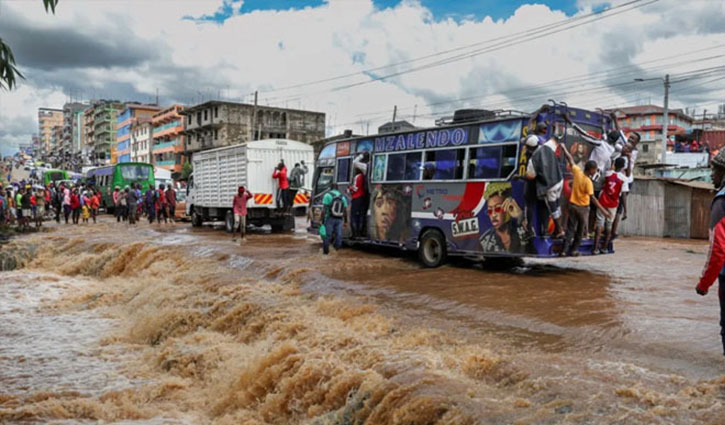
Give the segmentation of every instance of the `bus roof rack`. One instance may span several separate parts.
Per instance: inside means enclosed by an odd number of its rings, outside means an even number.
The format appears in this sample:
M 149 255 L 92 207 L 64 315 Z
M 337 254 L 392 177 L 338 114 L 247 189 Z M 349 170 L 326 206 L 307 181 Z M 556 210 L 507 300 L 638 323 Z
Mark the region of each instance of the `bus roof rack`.
M 491 121 L 504 118 L 517 118 L 529 116 L 531 114 L 515 110 L 496 110 L 474 109 L 462 109 L 454 112 L 454 116 L 445 116 L 440 118 L 435 121 L 435 126 L 441 126 L 455 124 L 478 121 Z

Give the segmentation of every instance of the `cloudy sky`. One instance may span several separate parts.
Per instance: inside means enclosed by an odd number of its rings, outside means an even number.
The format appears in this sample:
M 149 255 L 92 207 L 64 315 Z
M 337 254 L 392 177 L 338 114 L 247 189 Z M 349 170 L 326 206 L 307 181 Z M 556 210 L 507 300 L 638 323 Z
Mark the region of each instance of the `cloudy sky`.
M 56 15 L 45 14 L 41 0 L 0 0 L 0 36 L 13 48 L 18 64 L 26 77 L 13 92 L 0 92 L 0 148 L 4 154 L 37 132 L 37 107 L 61 107 L 68 99 L 102 98 L 150 102 L 159 94 L 161 104 L 189 104 L 212 99 L 252 102 L 251 92 L 259 90 L 259 103 L 327 112 L 328 135 L 349 128 L 364 135 L 391 118 L 394 104 L 399 107 L 398 117 L 425 126 L 461 107 L 531 110 L 552 98 L 588 108 L 662 102 L 663 84 L 657 79 L 667 73 L 672 75 L 671 105 L 715 111 L 725 98 L 725 2 L 719 0 L 538 0 L 337 0 L 60 0 Z M 633 78 L 654 78 L 650 81 L 634 82 Z

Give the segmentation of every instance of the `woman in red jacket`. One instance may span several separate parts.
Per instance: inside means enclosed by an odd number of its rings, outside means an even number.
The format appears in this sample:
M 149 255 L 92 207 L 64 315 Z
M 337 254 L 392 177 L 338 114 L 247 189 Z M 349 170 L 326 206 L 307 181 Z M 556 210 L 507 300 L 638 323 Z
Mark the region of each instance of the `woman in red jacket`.
M 73 224 L 78 224 L 80 216 L 81 208 L 80 199 L 76 188 L 74 188 L 71 194 L 70 204 L 70 208 L 72 212 L 72 218 Z

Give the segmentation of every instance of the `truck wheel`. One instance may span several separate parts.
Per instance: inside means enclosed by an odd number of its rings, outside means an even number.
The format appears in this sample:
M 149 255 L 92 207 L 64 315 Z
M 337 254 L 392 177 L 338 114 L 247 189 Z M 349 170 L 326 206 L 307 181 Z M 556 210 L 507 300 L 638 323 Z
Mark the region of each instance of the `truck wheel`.
M 439 267 L 441 265 L 446 262 L 447 252 L 445 239 L 439 230 L 429 229 L 423 233 L 419 243 L 418 255 L 420 260 L 424 266 L 431 268 Z
M 201 227 L 203 223 L 203 220 L 201 215 L 197 212 L 195 208 L 192 211 L 192 215 L 191 219 L 193 228 L 194 227 Z
M 232 233 L 234 229 L 234 215 L 233 211 L 230 210 L 226 212 L 225 218 L 225 229 L 227 233 Z

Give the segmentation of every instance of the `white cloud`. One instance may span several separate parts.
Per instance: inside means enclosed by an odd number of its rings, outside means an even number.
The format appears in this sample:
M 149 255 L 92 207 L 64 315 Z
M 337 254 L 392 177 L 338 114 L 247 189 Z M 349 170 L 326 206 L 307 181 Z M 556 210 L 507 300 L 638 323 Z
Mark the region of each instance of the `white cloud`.
M 159 88 L 162 100 L 190 101 L 201 95 L 250 100 L 248 94 L 258 88 L 261 102 L 325 111 L 335 133 L 348 126 L 356 131 L 367 128 L 369 118 L 371 131 L 391 116 L 393 105 L 400 106 L 400 115 L 411 120 L 414 110 L 420 124 L 432 124 L 431 113 L 442 113 L 461 106 L 531 109 L 552 96 L 587 107 L 633 103 L 637 93 L 657 97 L 662 90 L 656 84 L 577 94 L 565 93 L 601 85 L 590 78 L 554 87 L 554 93 L 548 93 L 545 85 L 535 93 L 530 87 L 549 81 L 617 69 L 620 82 L 639 76 L 622 74 L 630 64 L 683 54 L 722 42 L 723 26 L 700 27 L 687 18 L 707 15 L 711 22 L 725 22 L 725 2 L 662 2 L 612 18 L 428 70 L 415 72 L 341 91 L 328 91 L 334 87 L 371 79 L 363 74 L 322 84 L 275 92 L 269 90 L 400 62 L 494 38 L 509 40 L 521 31 L 562 21 L 567 17 L 542 5 L 524 5 L 506 20 L 436 20 L 418 1 L 406 1 L 394 8 L 376 10 L 370 0 L 329 0 L 323 7 L 283 11 L 259 11 L 231 16 L 223 25 L 182 20 L 184 16 L 212 15 L 222 2 L 169 0 L 165 1 L 87 2 L 61 2 L 56 16 L 47 15 L 36 2 L 4 2 L 0 28 L 2 34 L 3 19 L 16 19 L 39 30 L 64 29 L 99 41 L 109 36 L 121 41 L 115 49 L 123 49 L 124 43 L 143 49 L 135 66 L 69 68 L 55 74 L 28 68 L 28 78 L 16 92 L 0 94 L 0 126 L 8 126 L 9 120 L 35 116 L 39 106 L 60 107 L 69 88 L 99 97 L 109 94 L 127 101 L 135 96 L 147 101 Z M 713 102 L 723 98 L 723 81 L 702 90 L 672 98 L 673 107 Z M 651 76 L 717 65 L 716 61 L 701 63 L 692 61 L 679 66 L 666 66 L 651 72 Z M 583 14 L 604 2 L 592 0 L 578 0 Z M 374 75 L 383 75 L 427 62 L 423 61 L 378 71 Z M 476 96 L 480 98 L 432 107 L 430 103 Z M 687 57 L 691 59 L 725 53 L 725 47 Z M 642 67 L 642 75 L 651 66 L 678 62 L 676 58 Z M 29 138 L 36 129 L 28 128 L 25 134 L 12 136 Z M 70 48 L 58 40 L 57 49 Z

